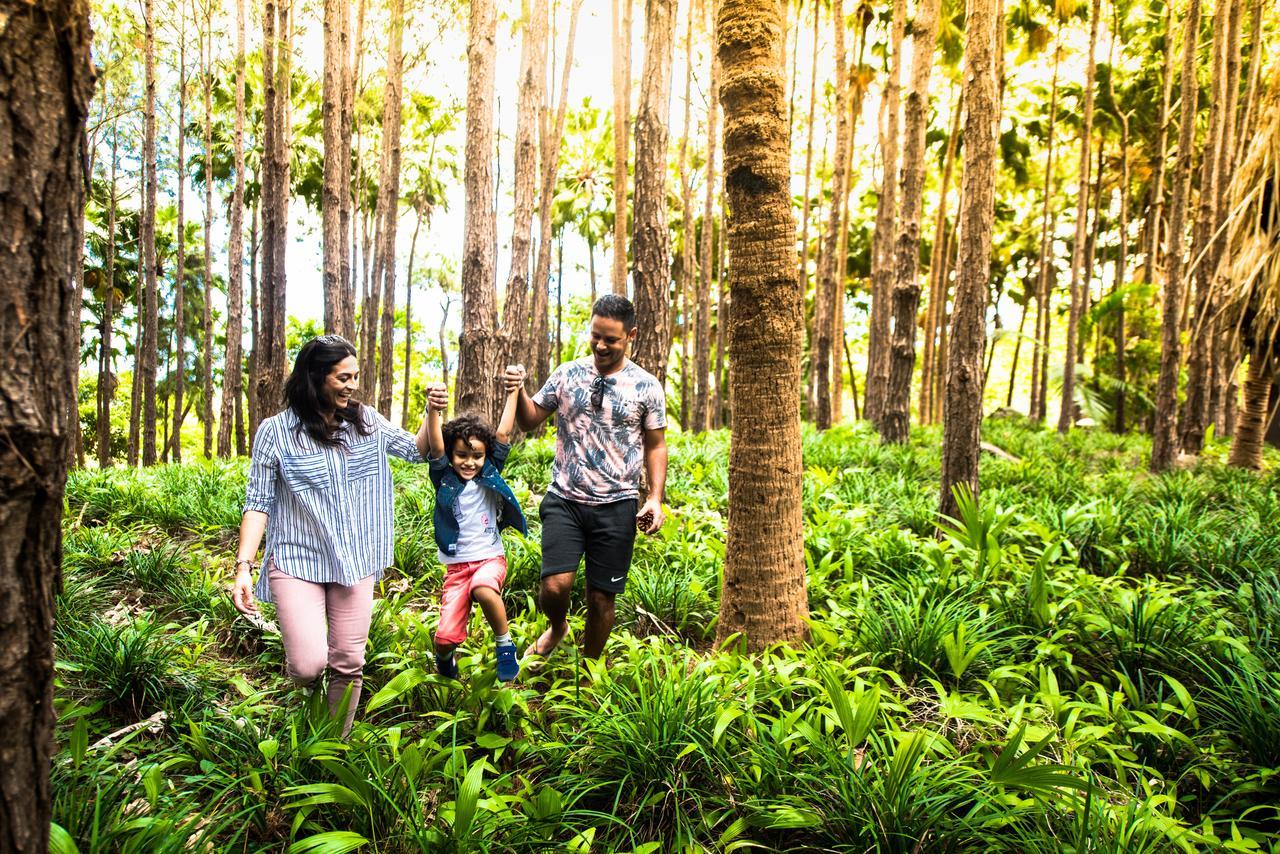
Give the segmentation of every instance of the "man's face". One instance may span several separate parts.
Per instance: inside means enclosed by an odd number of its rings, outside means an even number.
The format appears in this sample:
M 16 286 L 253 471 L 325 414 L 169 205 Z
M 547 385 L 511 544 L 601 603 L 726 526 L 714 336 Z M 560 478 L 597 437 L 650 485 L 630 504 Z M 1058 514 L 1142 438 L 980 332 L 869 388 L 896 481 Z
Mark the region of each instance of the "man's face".
M 602 373 L 608 373 L 619 368 L 625 358 L 628 345 L 634 341 L 636 331 L 634 327 L 628 332 L 620 320 L 593 315 L 590 330 L 590 343 L 597 370 Z
M 326 378 L 322 392 L 322 396 L 326 403 L 336 409 L 342 409 L 349 405 L 353 395 L 359 388 L 359 372 L 357 360 L 354 356 L 348 356 L 333 367 Z

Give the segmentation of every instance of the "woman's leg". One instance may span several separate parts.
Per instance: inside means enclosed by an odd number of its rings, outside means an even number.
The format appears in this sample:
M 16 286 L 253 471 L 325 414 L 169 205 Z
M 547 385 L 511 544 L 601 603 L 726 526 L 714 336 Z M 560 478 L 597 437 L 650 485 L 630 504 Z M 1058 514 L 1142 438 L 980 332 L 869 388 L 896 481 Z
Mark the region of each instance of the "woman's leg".
M 327 584 L 328 630 L 328 660 L 330 671 L 328 698 L 330 711 L 336 715 L 343 711 L 342 705 L 349 686 L 350 692 L 343 717 L 343 736 L 350 732 L 361 691 L 363 667 L 371 617 L 375 579 L 371 575 L 350 588 L 339 584 Z
M 326 596 L 325 585 L 295 578 L 286 574 L 276 567 L 273 560 L 267 570 L 271 593 L 275 603 L 285 651 L 287 672 L 294 681 L 302 685 L 310 685 L 320 678 L 329 662 L 326 638 Z

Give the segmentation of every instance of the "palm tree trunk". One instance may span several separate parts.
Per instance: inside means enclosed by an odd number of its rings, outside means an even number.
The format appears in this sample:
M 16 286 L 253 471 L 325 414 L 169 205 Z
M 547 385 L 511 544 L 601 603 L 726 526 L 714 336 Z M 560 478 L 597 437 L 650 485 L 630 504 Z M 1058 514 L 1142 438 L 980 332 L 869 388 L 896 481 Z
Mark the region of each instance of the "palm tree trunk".
M 1266 429 L 1270 392 L 1274 379 L 1274 372 L 1269 369 L 1259 350 L 1250 354 L 1249 365 L 1245 387 L 1245 400 L 1234 435 L 1229 458 L 1229 465 L 1257 470 L 1261 468 L 1263 437 Z
M 799 402 L 802 294 L 794 284 L 794 217 L 791 206 L 789 152 L 780 6 L 743 0 L 724 0 L 717 21 L 718 52 L 722 65 L 725 118 L 725 166 L 730 212 L 734 311 L 740 319 L 731 326 L 730 394 L 734 402 L 749 407 L 754 416 L 736 424 L 730 447 L 729 520 L 717 637 L 718 644 L 737 634 L 754 651 L 780 641 L 799 641 L 806 637 L 808 612 L 803 549 Z
M 1177 449 L 1176 421 L 1178 377 L 1181 365 L 1181 310 L 1184 286 L 1183 277 L 1184 262 L 1183 251 L 1186 207 L 1189 190 L 1198 88 L 1195 77 L 1195 59 L 1199 30 L 1200 0 L 1189 0 L 1185 23 L 1181 94 L 1181 110 L 1175 183 L 1170 215 L 1167 282 L 1165 286 L 1160 369 L 1158 382 L 1153 444 L 1150 467 L 1153 472 L 1165 471 L 1172 466 Z
M 940 503 L 940 516 L 959 516 L 954 494 L 957 486 L 964 485 L 976 498 L 979 487 L 979 457 L 983 383 L 981 359 L 985 346 L 985 313 L 994 204 L 997 117 L 999 113 L 995 55 L 1001 18 L 995 12 L 995 0 L 971 0 L 967 8 L 965 58 L 965 142 L 959 222 L 960 254 L 953 322 L 953 340 L 948 356 Z

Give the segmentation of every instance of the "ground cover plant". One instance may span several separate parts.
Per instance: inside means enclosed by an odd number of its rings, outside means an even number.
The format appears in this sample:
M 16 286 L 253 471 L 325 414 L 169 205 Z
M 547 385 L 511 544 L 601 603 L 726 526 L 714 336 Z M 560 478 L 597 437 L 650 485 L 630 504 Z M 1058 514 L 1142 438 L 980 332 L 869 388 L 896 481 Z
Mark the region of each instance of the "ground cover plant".
M 430 663 L 440 571 L 431 542 L 432 493 L 424 469 L 397 465 L 397 547 L 374 613 L 361 718 L 345 742 L 324 716 L 322 695 L 307 696 L 287 684 L 278 636 L 237 616 L 224 591 L 244 482 L 244 463 L 194 463 L 143 470 L 73 470 L 68 481 L 63 590 L 58 600 L 59 752 L 54 763 L 54 851 L 714 851 L 800 849 L 842 851 L 1280 851 L 1280 481 L 1222 466 L 1223 446 L 1212 444 L 1194 468 L 1155 478 L 1145 474 L 1148 441 L 1087 430 L 1057 437 L 1018 419 L 989 419 L 983 437 L 1009 454 L 986 459 L 981 499 L 960 498 L 961 515 L 934 534 L 940 431 L 919 428 L 906 446 L 887 446 L 861 424 L 805 434 L 805 512 L 812 641 L 751 656 L 732 646 L 713 650 L 723 546 L 728 433 L 671 437 L 670 521 L 658 538 L 641 540 L 606 667 L 563 651 L 512 690 L 498 687 L 486 641 L 463 647 L 461 682 L 440 679 Z M 510 534 L 507 603 L 517 641 L 527 643 L 545 627 L 534 609 L 539 553 L 536 524 L 529 541 Z M 506 472 L 528 511 L 547 487 L 551 438 L 518 444 Z

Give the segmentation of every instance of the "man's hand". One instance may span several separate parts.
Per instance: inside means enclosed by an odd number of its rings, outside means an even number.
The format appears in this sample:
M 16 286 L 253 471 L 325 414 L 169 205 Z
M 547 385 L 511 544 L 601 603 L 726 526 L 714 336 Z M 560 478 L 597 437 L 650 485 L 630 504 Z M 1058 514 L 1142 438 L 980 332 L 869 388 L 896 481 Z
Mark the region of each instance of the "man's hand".
M 648 535 L 656 534 L 661 528 L 665 521 L 665 515 L 663 511 L 661 502 L 655 498 L 649 498 L 640 509 L 637 514 L 637 526 L 639 530 Z
M 446 385 L 441 382 L 435 382 L 427 384 L 427 396 L 429 409 L 439 412 L 443 412 L 447 409 L 448 403 L 448 393 Z
M 247 615 L 253 615 L 258 613 L 258 607 L 254 597 L 252 583 L 251 574 L 248 569 L 238 569 L 236 573 L 232 593 L 232 601 L 237 610 Z
M 527 377 L 527 373 L 525 367 L 521 364 L 508 364 L 502 377 L 504 394 L 508 394 L 522 388 Z

